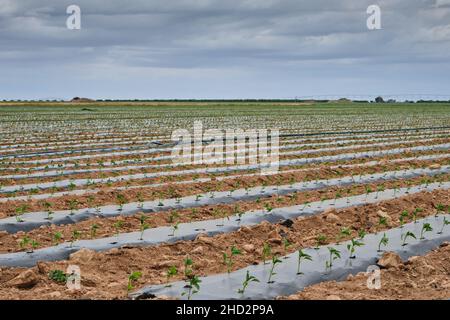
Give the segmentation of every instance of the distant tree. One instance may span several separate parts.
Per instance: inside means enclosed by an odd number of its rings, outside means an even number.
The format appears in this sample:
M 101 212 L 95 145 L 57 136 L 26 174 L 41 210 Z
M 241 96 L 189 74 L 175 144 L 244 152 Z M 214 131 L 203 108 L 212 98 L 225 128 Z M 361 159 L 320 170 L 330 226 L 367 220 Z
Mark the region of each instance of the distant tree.
M 379 96 L 375 98 L 375 102 L 378 103 L 384 103 L 384 99 L 380 96 Z

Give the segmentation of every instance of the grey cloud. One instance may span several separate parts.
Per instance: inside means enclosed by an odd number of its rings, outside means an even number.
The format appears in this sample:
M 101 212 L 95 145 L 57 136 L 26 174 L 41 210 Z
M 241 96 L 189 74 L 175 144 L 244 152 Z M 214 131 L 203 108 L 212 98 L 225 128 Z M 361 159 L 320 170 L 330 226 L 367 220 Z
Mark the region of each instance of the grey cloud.
M 153 89 L 141 92 L 140 97 L 170 97 L 170 89 L 175 90 L 172 97 L 214 97 L 229 96 L 242 97 L 246 84 L 250 95 L 270 95 L 274 97 L 292 97 L 308 91 L 326 94 L 332 90 L 344 90 L 330 83 L 344 79 L 358 92 L 374 92 L 389 89 L 399 91 L 420 89 L 420 79 L 411 79 L 409 72 L 424 72 L 422 80 L 430 91 L 442 92 L 442 75 L 449 70 L 450 46 L 450 9 L 448 0 L 315 0 L 179 0 L 163 1 L 133 0 L 129 1 L 85 0 L 0 0 L 0 67 L 10 78 L 0 80 L 0 97 L 28 97 L 86 95 L 133 98 L 136 94 L 136 82 L 140 81 Z M 366 7 L 375 2 L 381 6 L 383 30 L 369 31 L 366 27 Z M 66 6 L 76 4 L 82 8 L 82 31 L 72 31 L 65 28 Z M 429 86 L 430 82 L 439 81 L 434 88 Z M 391 75 L 396 70 L 405 74 Z M 92 92 L 97 87 L 98 93 Z

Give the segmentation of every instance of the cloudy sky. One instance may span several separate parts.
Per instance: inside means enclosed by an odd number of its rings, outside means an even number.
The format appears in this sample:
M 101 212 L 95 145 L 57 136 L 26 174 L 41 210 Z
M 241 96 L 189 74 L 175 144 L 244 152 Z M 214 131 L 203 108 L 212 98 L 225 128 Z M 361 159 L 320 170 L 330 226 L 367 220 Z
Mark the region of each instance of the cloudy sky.
M 83 97 L 104 98 L 284 98 L 335 95 L 400 95 L 409 94 L 450 95 L 450 0 L 181 0 L 0 0 L 0 99 L 34 99 Z M 368 30 L 366 8 L 372 4 L 378 4 L 382 11 L 382 30 Z M 81 8 L 81 30 L 68 30 L 66 8 L 73 3 Z

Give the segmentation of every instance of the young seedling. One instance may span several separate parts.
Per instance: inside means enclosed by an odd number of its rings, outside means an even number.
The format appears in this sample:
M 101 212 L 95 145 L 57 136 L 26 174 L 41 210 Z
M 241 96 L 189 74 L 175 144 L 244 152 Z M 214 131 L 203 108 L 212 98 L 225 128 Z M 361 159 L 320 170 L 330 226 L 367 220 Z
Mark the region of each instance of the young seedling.
M 171 278 L 176 276 L 178 274 L 178 270 L 175 266 L 171 266 L 167 271 L 166 276 L 167 274 L 167 282 L 169 282 Z M 170 283 L 165 286 L 167 287 L 171 287 L 171 285 Z
M 247 269 L 246 276 L 246 277 L 242 284 L 242 288 L 238 289 L 238 293 L 244 295 L 246 289 L 251 282 L 260 282 L 257 278 L 251 275 L 250 274 L 248 270 Z
M 179 218 L 179 215 L 177 211 L 171 211 L 169 215 L 168 222 L 172 224 L 173 223 Z
M 196 197 L 195 201 L 198 202 L 199 202 L 202 197 L 202 195 L 196 195 Z
M 445 211 L 445 207 L 444 205 L 439 203 L 439 204 L 436 205 L 436 211 L 435 218 L 437 218 L 439 214 Z
M 193 275 L 189 280 L 186 286 L 185 287 L 187 290 L 187 292 L 183 292 L 182 295 L 183 296 L 187 295 L 188 300 L 191 300 L 192 296 L 200 291 L 200 285 L 201 281 L 198 277 L 198 276 Z
M 51 270 L 48 275 L 48 278 L 53 281 L 57 283 L 64 284 L 67 282 L 67 275 L 61 270 Z
M 72 233 L 71 241 L 70 243 L 70 247 L 73 247 L 74 242 L 78 240 L 78 239 L 81 235 L 81 232 L 77 230 L 74 230 Z
M 264 265 L 265 264 L 267 264 L 266 259 L 267 261 L 267 259 L 271 254 L 271 248 L 269 244 L 268 243 L 264 243 L 263 245 L 262 256 Z
M 283 238 L 283 243 L 284 251 L 287 251 L 290 246 L 292 245 L 288 239 L 287 238 Z M 285 257 L 286 260 L 289 257 Z
M 378 225 L 380 228 L 384 226 L 387 226 L 388 225 L 387 220 L 387 218 L 385 217 L 379 217 L 379 220 Z
M 400 215 L 399 222 L 400 220 L 400 228 L 403 228 L 403 226 L 405 222 L 405 220 L 409 215 L 408 211 L 404 210 Z
M 136 197 L 138 202 L 138 207 L 139 209 L 143 209 L 144 205 L 144 199 L 141 193 L 137 193 Z
M 273 209 L 269 203 L 265 203 L 264 206 L 265 209 L 267 213 L 270 213 Z
M 449 225 L 450 223 L 450 221 L 445 218 L 447 217 L 444 217 L 443 220 L 443 224 L 441 229 L 439 233 L 438 231 L 438 234 L 443 234 L 443 233 L 445 226 Z
M 119 206 L 118 211 L 121 212 L 123 211 L 123 207 L 126 202 L 125 196 L 122 194 L 117 194 L 116 198 L 118 205 Z
M 240 210 L 239 206 L 236 205 L 234 208 L 234 214 L 237 216 L 236 221 L 241 221 L 242 219 L 242 215 L 245 213 L 241 210 Z
M 379 242 L 378 247 L 378 252 L 382 252 L 381 248 L 382 244 L 383 246 L 387 246 L 389 242 L 389 238 L 385 235 L 387 234 L 385 232 Z
M 16 221 L 19 223 L 24 222 L 23 218 L 22 220 L 22 215 L 25 213 L 28 208 L 28 206 L 24 204 L 24 205 L 19 206 L 15 211 L 16 211 Z
M 91 238 L 95 238 L 97 233 L 97 231 L 99 228 L 100 227 L 96 224 L 93 224 L 90 229 Z
M 406 246 L 408 243 L 406 242 L 408 238 L 410 238 L 417 239 L 414 233 L 413 233 L 409 231 L 406 234 L 402 235 L 403 241 L 402 246 Z
M 189 278 L 192 275 L 193 271 L 192 267 L 193 265 L 193 260 L 191 258 L 187 257 L 184 261 L 184 274 L 185 278 Z
M 317 250 L 319 250 L 319 246 L 324 245 L 326 242 L 327 241 L 327 237 L 324 235 L 319 235 L 318 237 L 317 235 L 316 241 L 316 245 L 314 249 Z
M 332 268 L 334 260 L 339 259 L 341 258 L 340 251 L 332 247 L 328 247 L 329 255 L 329 260 L 326 261 L 326 268 L 327 270 Z
M 61 241 L 62 237 L 62 236 L 61 232 L 56 232 L 52 235 L 52 239 L 55 246 L 56 245 Z
M 337 237 L 337 244 L 339 244 L 341 240 L 345 238 L 350 236 L 351 235 L 351 231 L 350 228 L 342 228 L 340 231 L 339 235 Z
M 133 289 L 134 289 L 134 283 L 139 280 L 142 276 L 142 273 L 138 271 L 133 271 L 128 277 L 128 279 L 127 290 L 130 291 Z
M 69 201 L 69 203 L 70 215 L 74 215 L 75 211 L 76 210 L 77 210 L 78 205 L 78 201 L 75 199 L 73 199 Z
M 140 218 L 140 238 L 139 240 L 143 241 L 143 235 L 145 231 L 146 230 L 150 227 L 148 223 L 145 222 L 147 218 L 145 215 L 141 215 Z
M 365 244 L 355 239 L 351 239 L 351 243 L 347 245 L 347 249 L 348 249 L 350 254 L 349 258 L 351 259 L 355 259 L 356 257 L 355 252 L 357 247 L 360 247 L 364 245 Z
M 50 220 L 52 220 L 53 219 L 52 214 L 53 216 L 53 211 L 51 209 L 52 205 L 50 204 L 52 203 L 46 202 L 44 204 L 45 209 L 46 207 L 47 214 L 47 218 L 45 219 Z
M 298 258 L 297 271 L 297 275 L 299 275 L 304 274 L 300 271 L 301 261 L 303 260 L 307 260 L 312 261 L 312 257 L 309 254 L 305 253 L 300 249 L 298 251 Z
M 421 230 L 420 236 L 420 240 L 424 240 L 425 239 L 424 235 L 426 232 L 430 232 L 434 230 L 433 229 L 430 224 L 431 223 L 424 223 Z
M 367 233 L 366 232 L 364 229 L 362 229 L 358 231 L 358 236 L 360 240 L 363 240 L 365 237 Z
M 230 273 L 232 269 L 233 263 L 234 265 L 233 258 L 235 256 L 241 254 L 241 251 L 234 246 L 232 246 L 230 254 L 227 254 L 225 251 L 223 254 L 223 262 L 224 264 L 227 268 L 227 272 Z
M 22 250 L 26 248 L 31 242 L 31 239 L 27 236 L 23 237 L 19 243 L 19 245 Z
M 39 243 L 37 241 L 33 240 L 31 240 L 31 247 L 29 251 L 26 252 L 29 253 L 33 253 L 35 249 L 39 246 Z
M 418 213 L 422 212 L 424 210 L 421 208 L 416 208 L 412 213 L 414 222 L 416 225 L 417 221 Z
M 275 281 L 272 281 L 272 277 L 276 275 L 276 273 L 274 271 L 276 265 L 280 263 L 282 263 L 283 262 L 276 257 L 278 256 L 273 256 L 272 259 L 272 264 L 271 268 L 269 272 L 269 277 L 267 283 L 271 284 Z
M 113 226 L 115 230 L 116 235 L 117 239 L 119 237 L 120 229 L 121 229 L 123 225 L 123 221 L 120 220 L 116 222 L 113 225 Z

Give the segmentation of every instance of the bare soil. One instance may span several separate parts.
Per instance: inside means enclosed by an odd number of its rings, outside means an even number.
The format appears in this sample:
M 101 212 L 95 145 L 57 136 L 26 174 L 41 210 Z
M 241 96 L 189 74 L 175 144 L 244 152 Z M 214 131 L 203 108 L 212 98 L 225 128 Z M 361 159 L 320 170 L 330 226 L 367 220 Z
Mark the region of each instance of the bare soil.
M 82 273 L 82 290 L 73 292 L 68 290 L 64 285 L 56 283 L 48 278 L 48 273 L 52 270 L 66 270 L 67 266 L 75 261 L 43 262 L 32 268 L 3 268 L 0 272 L 0 298 L 5 299 L 127 299 L 127 276 L 134 271 L 142 271 L 142 277 L 136 282 L 136 288 L 151 284 L 157 284 L 183 279 L 183 261 L 188 256 L 194 260 L 194 272 L 201 276 L 226 272 L 222 254 L 230 249 L 233 245 L 243 250 L 244 254 L 236 256 L 232 269 L 236 270 L 249 265 L 262 262 L 262 247 L 265 242 L 271 246 L 273 255 L 285 255 L 298 249 L 315 246 L 319 235 L 323 237 L 319 244 L 323 245 L 337 241 L 337 236 L 343 227 L 348 227 L 352 235 L 340 237 L 341 242 L 357 236 L 359 230 L 372 233 L 400 226 L 399 218 L 402 211 L 406 210 L 410 212 L 419 207 L 423 209 L 418 216 L 423 217 L 436 214 L 437 204 L 450 205 L 450 194 L 446 191 L 439 190 L 430 193 L 424 192 L 389 201 L 336 211 L 329 210 L 320 215 L 295 219 L 290 227 L 283 224 L 272 224 L 265 222 L 252 227 L 242 227 L 239 231 L 208 237 L 200 235 L 193 241 L 182 241 L 172 244 L 163 244 L 151 247 L 126 247 L 93 254 L 90 260 L 83 262 L 77 261 Z M 32 277 L 32 282 L 28 288 L 18 288 L 12 279 L 19 275 Z M 172 266 L 176 266 L 180 273 L 171 279 L 167 279 L 167 269 Z M 388 225 L 379 224 L 380 210 L 389 215 Z M 283 238 L 292 243 L 287 248 L 284 244 Z M 406 222 L 411 221 L 410 216 Z

